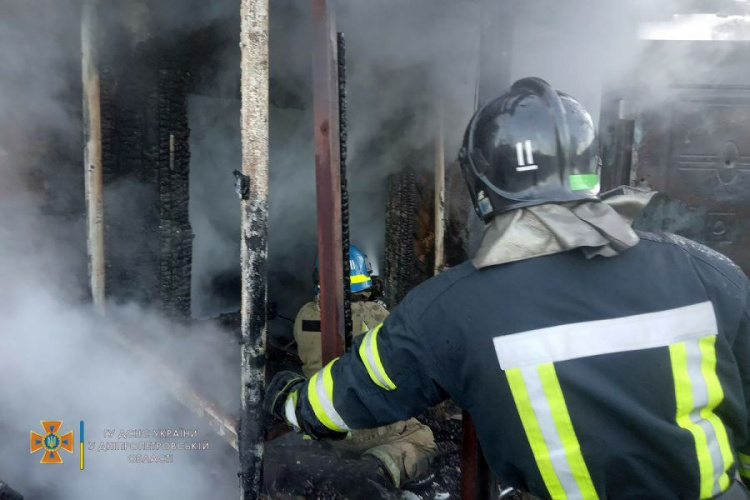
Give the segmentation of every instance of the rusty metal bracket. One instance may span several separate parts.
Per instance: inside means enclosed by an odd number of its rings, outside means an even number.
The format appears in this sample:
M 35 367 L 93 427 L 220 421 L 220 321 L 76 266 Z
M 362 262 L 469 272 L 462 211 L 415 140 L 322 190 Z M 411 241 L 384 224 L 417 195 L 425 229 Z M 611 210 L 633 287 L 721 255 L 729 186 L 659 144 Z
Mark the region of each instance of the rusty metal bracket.
M 240 199 L 241 200 L 248 200 L 250 196 L 250 189 L 251 181 L 250 177 L 244 174 L 238 170 L 234 170 L 233 174 L 235 178 L 235 184 L 234 182 L 235 191 Z

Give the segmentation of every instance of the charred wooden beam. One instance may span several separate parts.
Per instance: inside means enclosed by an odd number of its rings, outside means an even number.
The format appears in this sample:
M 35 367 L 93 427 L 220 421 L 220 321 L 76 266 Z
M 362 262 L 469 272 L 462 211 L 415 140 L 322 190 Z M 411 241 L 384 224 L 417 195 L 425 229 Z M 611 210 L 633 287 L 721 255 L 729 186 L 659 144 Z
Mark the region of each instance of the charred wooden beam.
M 351 306 L 350 269 L 350 246 L 349 201 L 347 173 L 347 142 L 348 136 L 346 58 L 345 34 L 340 31 L 337 35 L 338 75 L 339 119 L 340 161 L 341 209 L 342 235 L 342 247 L 344 299 L 344 319 L 345 347 L 348 352 L 353 340 L 353 323 Z
M 344 297 L 341 208 L 340 125 L 338 87 L 337 38 L 333 9 L 327 0 L 311 0 L 313 31 L 313 85 L 316 182 L 317 190 L 317 218 L 319 269 L 322 343 L 322 359 L 324 363 L 341 355 L 344 351 Z
M 82 66 L 83 101 L 83 122 L 84 148 L 85 188 L 87 219 L 87 246 L 90 289 L 95 307 L 100 311 L 104 310 L 105 288 L 104 218 L 101 118 L 101 88 L 99 68 L 98 4 L 97 0 L 87 0 L 83 6 L 81 28 Z
M 631 173 L 633 165 L 633 149 L 635 141 L 635 120 L 628 118 L 626 114 L 625 101 L 621 101 L 619 116 L 615 129 L 615 144 L 614 165 L 611 173 L 610 184 L 606 189 L 613 189 L 620 186 L 631 184 Z
M 10 487 L 9 485 L 0 479 L 0 500 L 23 500 L 23 496 Z
M 443 118 L 443 107 L 441 102 L 437 107 L 437 128 L 434 147 L 435 149 L 435 175 L 434 222 L 435 226 L 434 267 L 434 274 L 436 275 L 443 271 L 445 266 L 445 239 L 446 219 L 445 202 L 446 188 L 445 165 L 445 148 Z
M 241 0 L 241 86 L 242 98 L 241 121 L 242 147 L 242 174 L 249 183 L 247 194 L 241 193 L 241 215 L 242 219 L 241 256 L 242 289 L 241 310 L 242 397 L 239 436 L 241 495 L 242 500 L 258 500 L 261 496 L 263 472 L 264 426 L 263 398 L 265 389 L 267 276 L 269 124 L 269 56 L 268 35 L 269 7 L 268 0 Z

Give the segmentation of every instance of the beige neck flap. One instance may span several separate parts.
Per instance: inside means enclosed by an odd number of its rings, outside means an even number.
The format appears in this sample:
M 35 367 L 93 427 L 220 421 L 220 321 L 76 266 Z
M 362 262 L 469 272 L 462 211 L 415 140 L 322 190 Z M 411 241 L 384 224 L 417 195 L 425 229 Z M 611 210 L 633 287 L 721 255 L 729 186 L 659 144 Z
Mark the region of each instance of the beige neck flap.
M 486 227 L 480 248 L 473 260 L 473 264 L 478 269 L 581 248 L 588 259 L 597 256 L 610 257 L 615 256 L 638 243 L 640 239 L 632 228 L 633 220 L 649 202 L 655 193 L 624 187 L 611 194 L 604 194 L 601 201 L 588 201 L 563 204 L 548 204 L 514 210 L 497 216 Z

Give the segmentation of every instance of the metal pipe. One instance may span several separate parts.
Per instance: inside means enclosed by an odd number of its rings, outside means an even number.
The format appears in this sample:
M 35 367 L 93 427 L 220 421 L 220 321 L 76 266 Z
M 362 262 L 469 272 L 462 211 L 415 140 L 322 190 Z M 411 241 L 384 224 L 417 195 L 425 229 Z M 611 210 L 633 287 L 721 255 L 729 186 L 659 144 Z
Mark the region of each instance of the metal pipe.
M 90 287 L 93 303 L 100 312 L 104 312 L 105 283 L 104 224 L 101 123 L 101 86 L 100 82 L 98 44 L 99 40 L 97 27 L 98 15 L 98 1 L 89 0 L 84 3 L 82 11 L 81 33 L 83 103 L 83 118 L 85 185 L 87 220 L 87 242 L 88 264 Z
M 317 217 L 320 295 L 322 345 L 322 359 L 325 363 L 341 355 L 344 351 L 344 304 L 341 205 L 340 153 L 337 45 L 337 37 L 333 12 L 327 0 L 311 0 L 313 31 L 313 85 L 316 182 L 317 192 Z
M 262 497 L 264 440 L 264 423 L 263 400 L 265 388 L 267 275 L 269 124 L 269 58 L 268 35 L 269 7 L 268 0 L 241 0 L 241 32 L 240 36 L 241 58 L 241 93 L 242 175 L 249 184 L 249 189 L 242 195 L 241 207 L 242 229 L 241 237 L 242 313 L 241 340 L 242 365 L 241 370 L 241 409 L 239 435 L 240 487 L 242 500 L 257 500 Z
M 435 231 L 435 243 L 434 274 L 436 275 L 443 271 L 445 266 L 445 227 L 446 223 L 445 212 L 445 151 L 443 117 L 443 103 L 440 101 L 437 108 L 437 130 L 435 140 L 435 190 L 434 209 Z

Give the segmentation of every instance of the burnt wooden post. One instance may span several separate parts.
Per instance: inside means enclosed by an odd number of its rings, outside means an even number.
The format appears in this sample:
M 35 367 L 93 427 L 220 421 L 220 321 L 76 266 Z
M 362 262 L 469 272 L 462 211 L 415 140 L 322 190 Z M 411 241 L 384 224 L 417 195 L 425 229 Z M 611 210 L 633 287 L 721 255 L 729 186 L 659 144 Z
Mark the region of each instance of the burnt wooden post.
M 344 319 L 345 347 L 347 351 L 351 348 L 354 334 L 351 304 L 350 257 L 350 251 L 349 200 L 346 162 L 348 153 L 347 146 L 348 141 L 347 112 L 346 47 L 344 33 L 338 32 L 337 39 L 339 118 L 340 166 L 342 245 L 342 255 L 343 263 L 342 274 L 344 290 Z
M 633 148 L 635 140 L 635 120 L 628 117 L 626 111 L 626 101 L 622 100 L 620 104 L 619 114 L 615 130 L 615 144 L 614 167 L 608 180 L 610 184 L 604 187 L 605 190 L 614 189 L 620 186 L 629 186 L 631 183 L 631 173 L 633 161 Z
M 256 500 L 261 498 L 263 471 L 264 433 L 264 415 L 262 407 L 265 387 L 267 272 L 268 173 L 269 141 L 268 0 L 241 0 L 241 85 L 242 97 L 241 120 L 242 146 L 242 170 L 240 178 L 241 215 L 242 221 L 241 250 L 242 298 L 241 306 L 242 320 L 241 412 L 238 439 L 240 459 L 241 500 Z
M 446 188 L 445 165 L 445 148 L 443 118 L 443 103 L 439 100 L 436 111 L 436 118 L 437 128 L 434 147 L 435 161 L 435 176 L 434 219 L 435 228 L 434 273 L 436 275 L 443 271 L 445 267 L 445 237 L 446 221 L 445 202 Z
M 81 29 L 83 108 L 84 163 L 85 171 L 85 189 L 87 220 L 87 244 L 89 279 L 91 293 L 94 305 L 101 313 L 104 309 L 105 289 L 105 262 L 104 243 L 102 153 L 101 118 L 101 89 L 99 67 L 98 38 L 98 1 L 88 0 L 83 4 Z
M 311 0 L 313 31 L 313 80 L 315 155 L 317 198 L 317 215 L 320 297 L 322 344 L 322 359 L 324 364 L 344 353 L 344 300 L 341 201 L 340 139 L 337 48 L 338 44 L 333 11 L 327 0 Z
M 488 466 L 481 451 L 481 447 L 476 437 L 476 430 L 471 416 L 467 411 L 463 411 L 463 419 L 461 461 L 461 475 L 462 479 L 461 490 L 461 496 L 462 500 L 485 500 L 493 498 L 491 474 Z

